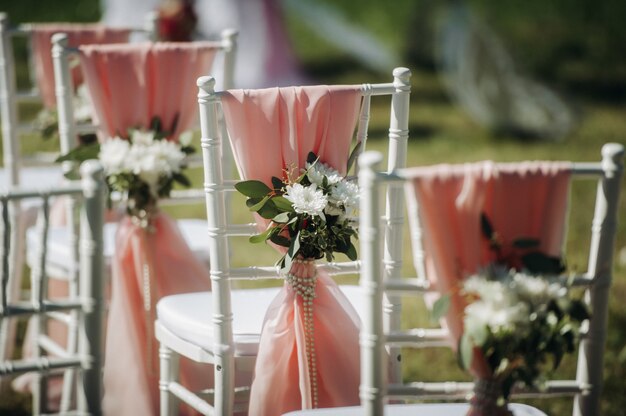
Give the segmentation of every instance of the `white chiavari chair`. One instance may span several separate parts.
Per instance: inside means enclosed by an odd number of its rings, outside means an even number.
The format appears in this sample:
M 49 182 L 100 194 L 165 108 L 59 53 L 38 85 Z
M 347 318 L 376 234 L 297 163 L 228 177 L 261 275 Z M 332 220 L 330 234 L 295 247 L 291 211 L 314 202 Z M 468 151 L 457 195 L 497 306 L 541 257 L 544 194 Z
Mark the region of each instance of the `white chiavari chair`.
M 255 363 L 263 320 L 267 307 L 279 291 L 277 287 L 249 289 L 231 289 L 238 281 L 279 278 L 278 269 L 272 266 L 249 265 L 245 267 L 234 267 L 231 263 L 229 238 L 254 235 L 257 231 L 255 224 L 231 224 L 225 201 L 234 189 L 234 181 L 225 179 L 221 153 L 222 140 L 228 140 L 228 129 L 224 130 L 221 115 L 221 94 L 214 90 L 215 80 L 209 77 L 198 79 L 201 129 L 205 172 L 205 184 L 211 260 L 212 292 L 164 297 L 157 306 L 156 336 L 160 343 L 161 370 L 161 415 L 172 415 L 180 399 L 204 415 L 229 415 L 239 411 L 245 412 L 249 393 L 249 379 Z M 356 140 L 361 149 L 366 145 L 371 96 L 391 96 L 389 138 L 389 170 L 404 167 L 408 135 L 408 119 L 410 84 L 410 71 L 405 68 L 395 68 L 393 82 L 385 84 L 365 84 L 358 86 L 362 97 Z M 215 388 L 203 394 L 190 391 L 178 381 L 178 364 L 180 357 L 214 365 Z M 359 262 L 347 262 L 321 263 L 320 267 L 333 275 L 358 273 Z M 388 223 L 386 237 L 392 246 L 402 246 L 396 237 L 403 226 L 400 217 Z M 363 310 L 357 286 L 341 285 L 341 289 L 359 313 Z M 392 326 L 399 320 L 399 309 L 390 306 L 387 318 Z M 389 261 L 387 271 L 392 276 L 399 275 L 399 258 L 397 263 Z M 391 209 L 396 212 L 402 199 L 400 195 L 390 202 Z
M 63 179 L 63 173 L 59 165 L 53 162 L 60 152 L 37 152 L 29 155 L 22 151 L 24 137 L 37 135 L 38 128 L 33 121 L 27 121 L 22 113 L 22 106 L 27 104 L 42 105 L 43 94 L 36 79 L 34 57 L 29 55 L 27 66 L 32 86 L 27 89 L 18 89 L 16 73 L 18 64 L 14 49 L 15 40 L 20 37 L 29 44 L 29 53 L 33 49 L 31 45 L 33 34 L 37 29 L 31 24 L 12 25 L 6 13 L 0 13 L 0 113 L 2 121 L 3 168 L 0 169 L 0 189 L 7 189 L 24 184 L 36 184 L 41 187 L 59 185 Z M 19 248 L 13 251 L 14 257 L 11 262 L 12 278 L 9 291 L 11 299 L 17 299 L 20 294 L 20 274 L 24 259 L 24 232 L 34 221 L 33 210 L 37 207 L 33 205 L 36 201 L 26 199 L 10 213 L 20 218 L 12 234 L 13 247 Z M 15 335 L 15 323 L 11 320 L 6 320 L 0 330 L 0 357 L 11 357 Z M 156 29 L 155 15 L 151 14 L 146 19 L 145 28 L 132 30 L 153 39 Z M 88 26 L 77 24 L 61 24 L 67 28 L 79 29 L 85 33 L 89 32 Z M 81 126 L 81 133 L 93 133 L 96 127 L 89 125 Z M 92 31 L 100 30 L 93 26 Z M 50 89 L 55 86 L 51 82 Z
M 4 378 L 28 372 L 35 372 L 33 391 L 33 414 L 48 413 L 46 388 L 48 375 L 68 369 L 78 369 L 79 376 L 75 386 L 75 411 L 81 414 L 101 415 L 102 383 L 101 371 L 103 360 L 102 351 L 104 331 L 104 281 L 102 251 L 102 231 L 105 201 L 105 187 L 102 168 L 98 162 L 90 161 L 81 166 L 82 181 L 43 190 L 30 190 L 26 188 L 17 188 L 2 193 L 0 200 L 2 211 L 2 262 L 0 290 L 0 317 L 2 321 L 18 317 L 33 316 L 35 334 L 32 338 L 34 357 L 23 360 L 4 360 L 0 362 L 0 377 Z M 17 247 L 11 246 L 10 230 L 17 225 L 9 214 L 10 202 L 14 200 L 40 199 L 37 230 L 44 242 L 48 229 L 51 198 L 64 196 L 76 199 L 80 230 L 80 291 L 72 297 L 50 299 L 47 294 L 48 272 L 46 265 L 49 254 L 43 245 L 39 247 L 36 263 L 31 270 L 31 295 L 29 300 L 9 300 L 10 264 L 10 253 Z M 45 333 L 49 316 L 74 311 L 78 314 L 78 348 L 74 351 L 68 351 Z
M 401 331 L 386 331 L 383 326 L 383 301 L 386 293 L 404 293 L 408 296 L 421 296 L 432 289 L 431 283 L 423 277 L 385 280 L 383 272 L 381 237 L 383 233 L 379 204 L 381 188 L 417 181 L 415 172 L 404 168 L 391 173 L 379 173 L 382 154 L 370 152 L 361 157 L 360 164 L 361 211 L 360 236 L 362 262 L 361 275 L 361 286 L 366 299 L 367 309 L 361 333 L 362 366 L 361 397 L 362 405 L 358 407 L 295 412 L 291 415 L 408 415 L 417 413 L 427 415 L 465 415 L 469 405 L 461 403 L 389 404 L 388 400 L 463 400 L 472 389 L 471 382 L 434 382 L 416 381 L 403 383 L 387 382 L 387 363 L 383 358 L 386 345 L 422 348 L 440 344 L 442 339 L 440 331 L 423 328 L 413 328 Z M 603 383 L 602 367 L 607 324 L 608 298 L 612 274 L 612 264 L 621 180 L 623 172 L 624 146 L 611 142 L 602 148 L 602 161 L 598 163 L 571 163 L 568 168 L 574 179 L 595 179 L 597 183 L 594 214 L 589 220 L 591 235 L 587 271 L 573 277 L 574 284 L 586 289 L 585 299 L 591 310 L 591 317 L 579 346 L 576 380 L 549 380 L 544 389 L 537 390 L 517 388 L 513 390 L 513 397 L 537 397 L 574 396 L 573 414 L 577 416 L 597 415 L 600 411 L 600 395 Z M 419 205 L 414 196 L 407 195 L 411 228 L 420 228 Z M 527 405 L 511 404 L 510 408 L 515 415 L 541 415 L 545 413 Z M 414 251 L 423 249 L 420 244 L 412 246 Z M 427 259 L 429 252 L 423 253 Z

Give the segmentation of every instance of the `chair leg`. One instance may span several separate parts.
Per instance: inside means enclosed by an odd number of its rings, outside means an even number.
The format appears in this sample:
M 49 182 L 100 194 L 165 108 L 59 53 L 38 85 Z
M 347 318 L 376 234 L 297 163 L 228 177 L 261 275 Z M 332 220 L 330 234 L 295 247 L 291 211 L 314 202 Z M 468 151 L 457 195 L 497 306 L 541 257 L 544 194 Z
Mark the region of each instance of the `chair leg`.
M 179 370 L 179 358 L 178 354 L 174 352 L 163 344 L 160 344 L 159 352 L 160 362 L 160 378 L 159 382 L 160 396 L 160 416 L 174 416 L 177 414 L 176 410 L 178 406 L 178 400 L 169 390 L 169 382 L 178 382 Z

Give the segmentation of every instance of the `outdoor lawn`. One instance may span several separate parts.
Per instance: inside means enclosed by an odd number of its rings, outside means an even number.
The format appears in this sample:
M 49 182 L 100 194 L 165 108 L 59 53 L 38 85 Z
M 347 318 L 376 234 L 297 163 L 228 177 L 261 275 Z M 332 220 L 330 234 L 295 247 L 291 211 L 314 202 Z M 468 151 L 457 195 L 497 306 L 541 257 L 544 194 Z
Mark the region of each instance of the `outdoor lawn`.
M 502 132 L 496 133 L 478 124 L 450 99 L 442 83 L 432 56 L 435 20 L 440 16 L 441 2 L 422 0 L 398 0 L 391 2 L 336 0 L 324 0 L 323 4 L 335 6 L 349 22 L 368 30 L 400 57 L 397 65 L 411 68 L 412 80 L 408 165 L 420 165 L 447 162 L 466 162 L 482 160 L 511 161 L 526 159 L 599 161 L 602 144 L 609 142 L 626 143 L 626 59 L 623 52 L 626 36 L 622 21 L 626 13 L 626 2 L 615 0 L 596 2 L 592 0 L 529 0 L 525 2 L 473 0 L 467 1 L 500 38 L 522 74 L 541 81 L 558 91 L 571 107 L 576 121 L 572 131 L 557 141 Z M 613 285 L 611 291 L 609 325 L 604 364 L 605 384 L 602 399 L 602 415 L 613 416 L 623 415 L 626 408 L 626 308 L 622 302 L 626 297 L 626 185 L 623 181 L 616 248 Z M 287 14 L 287 25 L 294 48 L 305 72 L 314 82 L 323 84 L 391 82 L 391 73 L 374 72 L 345 52 L 325 40 L 296 15 Z M 0 11 L 6 11 L 14 23 L 34 21 L 92 21 L 99 19 L 98 0 L 49 0 L 45 2 L 33 0 L 0 0 Z M 571 195 L 572 214 L 567 236 L 567 266 L 570 271 L 585 271 L 594 201 L 595 182 L 576 183 Z M 408 350 L 403 358 L 404 378 L 428 381 L 470 379 L 458 366 L 452 352 L 441 350 Z M 368 148 L 385 151 L 389 101 L 373 99 Z M 0 415 L 30 414 L 30 399 L 6 389 L 0 392 Z M 245 253 L 247 261 L 252 256 L 269 265 L 275 260 L 275 252 L 241 240 L 232 246 L 233 253 Z M 549 415 L 571 415 L 572 399 L 564 398 L 531 401 Z M 422 304 L 408 301 L 402 313 L 407 326 L 428 323 L 428 312 Z M 22 143 L 24 151 L 54 150 L 57 144 L 54 140 L 44 141 L 34 134 Z M 191 207 L 167 208 L 175 216 L 204 215 L 204 206 L 199 204 Z M 575 367 L 575 356 L 564 361 L 556 375 L 572 375 Z M 236 216 L 243 219 L 248 214 L 242 198 L 235 198 L 233 205 Z M 410 261 L 407 241 L 405 269 L 407 275 L 414 273 Z M 22 85 L 28 84 L 23 60 L 18 78 Z M 200 184 L 201 170 L 193 171 L 194 184 Z M 39 108 L 25 107 L 26 113 L 34 117 Z M 21 59 L 26 57 L 25 49 L 20 48 Z

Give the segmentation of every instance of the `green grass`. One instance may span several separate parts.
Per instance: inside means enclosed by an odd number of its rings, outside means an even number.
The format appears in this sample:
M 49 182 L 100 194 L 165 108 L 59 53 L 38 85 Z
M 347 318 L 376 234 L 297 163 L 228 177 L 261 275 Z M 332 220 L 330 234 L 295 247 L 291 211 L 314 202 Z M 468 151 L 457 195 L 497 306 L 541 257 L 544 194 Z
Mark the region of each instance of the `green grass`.
M 612 43 L 625 38 L 624 33 L 616 31 L 615 17 L 603 26 L 598 15 L 609 16 L 623 6 L 617 1 L 607 1 L 593 10 L 590 1 L 525 2 L 523 9 L 510 0 L 498 4 L 476 0 L 472 2 L 485 11 L 485 17 L 514 48 L 514 54 L 524 69 L 561 87 L 577 105 L 579 125 L 560 142 L 524 140 L 510 136 L 495 135 L 476 124 L 447 98 L 436 74 L 430 69 L 423 51 L 408 50 L 413 46 L 425 44 L 410 36 L 429 36 L 425 31 L 412 28 L 412 23 L 433 11 L 428 2 L 401 0 L 383 10 L 374 0 L 359 2 L 334 0 L 333 4 L 341 8 L 352 22 L 368 26 L 382 39 L 408 58 L 403 64 L 413 69 L 410 120 L 411 134 L 407 156 L 410 166 L 445 162 L 466 162 L 487 159 L 502 161 L 533 159 L 599 161 L 601 144 L 611 141 L 626 143 L 625 101 L 620 89 L 626 84 L 626 72 L 622 60 L 606 51 Z M 610 315 L 604 366 L 605 387 L 602 397 L 602 415 L 613 416 L 623 415 L 626 404 L 626 312 L 622 303 L 626 296 L 626 265 L 616 263 L 609 307 Z M 306 71 L 321 83 L 388 82 L 391 75 L 373 73 L 357 63 L 344 53 L 323 41 L 293 16 L 288 16 L 288 28 L 293 37 L 294 47 Z M 576 184 L 572 193 L 571 206 L 581 212 L 572 214 L 567 238 L 568 266 L 578 270 L 585 270 L 593 201 L 594 184 Z M 403 358 L 404 378 L 426 380 L 467 380 L 468 376 L 458 369 L 453 355 L 447 350 L 406 351 Z M 88 20 L 98 17 L 93 11 L 94 0 L 82 0 L 75 9 L 67 10 L 64 2 L 55 1 L 59 8 L 28 7 L 29 1 L 15 2 L 3 7 L 15 21 L 67 19 Z M 373 104 L 368 147 L 385 152 L 389 101 L 375 98 Z M 252 246 L 243 239 L 234 242 L 235 264 L 249 262 L 271 264 L 277 256 L 271 249 L 258 245 Z M 408 326 L 427 323 L 427 311 L 421 302 L 410 301 L 403 308 L 403 320 Z M 0 397 L 0 414 L 17 414 L 24 409 L 24 398 L 2 390 Z M 532 401 L 550 415 L 571 414 L 571 399 Z M 55 149 L 56 143 L 31 136 L 21 144 L 25 152 Z M 621 198 L 616 250 L 626 250 L 626 209 Z M 204 206 L 194 206 L 167 210 L 175 216 L 204 216 Z M 248 216 L 241 198 L 235 198 L 234 218 L 247 221 Z M 575 360 L 567 359 L 558 374 L 571 375 L 575 366 Z M 544 27 L 549 27 L 554 39 L 542 37 Z M 195 184 L 200 184 L 201 171 L 192 174 Z M 411 263 L 407 260 L 404 272 L 412 273 Z M 37 109 L 30 107 L 27 117 L 32 117 Z M 559 60 L 555 50 L 565 56 Z M 408 260 L 408 241 L 404 250 Z M 572 50 L 583 51 L 574 57 Z M 21 83 L 26 79 L 20 70 Z M 595 42 L 595 50 L 588 45 Z M 619 47 L 612 54 L 618 55 Z

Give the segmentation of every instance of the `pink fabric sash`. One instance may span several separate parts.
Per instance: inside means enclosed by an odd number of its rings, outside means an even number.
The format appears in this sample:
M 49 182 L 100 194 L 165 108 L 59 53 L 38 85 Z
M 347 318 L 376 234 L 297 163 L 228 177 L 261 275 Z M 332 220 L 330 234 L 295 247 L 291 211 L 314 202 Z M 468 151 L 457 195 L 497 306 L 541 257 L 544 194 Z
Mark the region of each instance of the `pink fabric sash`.
M 413 182 L 407 185 L 407 196 L 416 198 L 419 206 L 424 243 L 427 276 L 440 293 L 450 294 L 452 301 L 445 322 L 451 333 L 455 348 L 463 330 L 463 312 L 465 304 L 458 292 L 461 280 L 476 272 L 482 267 L 496 259 L 481 232 L 480 223 L 481 212 L 485 212 L 506 247 L 516 238 L 529 237 L 540 239 L 539 251 L 554 256 L 561 255 L 565 231 L 566 214 L 570 180 L 571 164 L 562 162 L 526 162 L 517 164 L 507 163 L 480 162 L 466 165 L 440 165 L 412 169 Z M 491 374 L 482 358 L 474 361 L 473 370 L 479 377 Z
M 127 217 L 121 221 L 116 237 L 116 251 L 112 266 L 112 293 L 107 325 L 107 333 L 105 349 L 103 410 L 105 415 L 155 415 L 159 413 L 158 364 L 158 344 L 153 334 L 156 301 L 164 296 L 181 293 L 210 290 L 210 279 L 206 267 L 199 262 L 189 248 L 172 220 L 166 214 L 157 214 L 154 220 L 155 231 L 147 231 L 136 225 Z M 181 380 L 194 390 L 208 387 L 210 369 L 184 360 L 181 363 Z M 149 277 L 149 291 L 146 291 L 146 282 Z
M 242 178 L 261 180 L 269 184 L 272 176 L 283 177 L 283 170 L 289 167 L 303 167 L 309 152 L 313 151 L 325 162 L 345 174 L 352 136 L 357 119 L 361 95 L 359 89 L 351 86 L 334 87 L 315 86 L 229 91 L 222 96 L 223 109 L 237 165 Z M 310 408 L 312 404 L 311 387 L 306 354 L 301 300 L 286 283 L 266 313 L 262 331 L 251 394 L 249 411 L 251 415 L 277 415 L 293 410 Z M 359 366 L 358 317 L 352 306 L 330 277 L 319 271 L 316 289 L 317 296 L 313 302 L 318 401 L 320 407 L 332 407 L 358 404 Z
M 55 87 L 53 65 L 51 53 L 51 36 L 56 33 L 66 33 L 68 37 L 68 46 L 73 47 L 89 44 L 118 43 L 127 43 L 131 29 L 108 28 L 100 24 L 54 23 L 48 24 L 32 24 L 31 35 L 31 40 L 36 79 L 45 107 L 50 109 L 56 107 Z M 79 68 L 73 68 L 72 73 L 74 88 L 82 84 L 82 75 Z
M 138 127 L 148 128 L 153 117 L 160 117 L 164 129 L 172 133 L 171 137 L 175 138 L 183 131 L 190 128 L 197 113 L 197 107 L 195 82 L 198 77 L 209 73 L 218 47 L 214 42 L 194 42 L 192 43 L 150 43 L 115 45 L 90 45 L 79 48 L 79 56 L 96 114 L 104 135 L 111 137 L 117 135 L 126 136 L 129 128 Z

